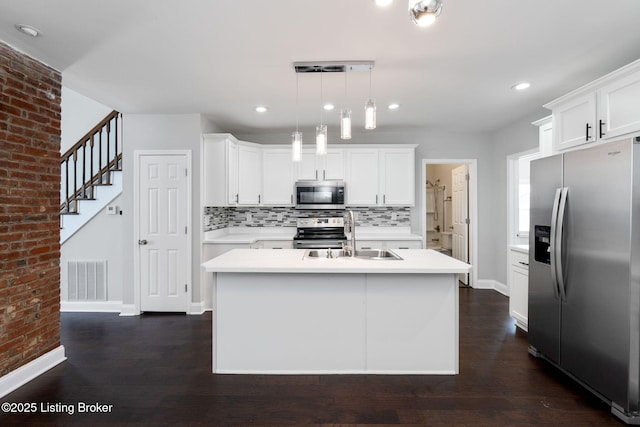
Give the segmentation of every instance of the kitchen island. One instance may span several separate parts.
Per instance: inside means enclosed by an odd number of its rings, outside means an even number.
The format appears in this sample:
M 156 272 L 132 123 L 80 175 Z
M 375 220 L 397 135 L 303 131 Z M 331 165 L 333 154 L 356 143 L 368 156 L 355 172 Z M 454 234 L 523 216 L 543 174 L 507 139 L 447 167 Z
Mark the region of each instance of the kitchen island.
M 356 259 L 347 257 L 303 259 L 304 250 L 235 249 L 204 263 L 204 270 L 217 276 L 213 293 L 213 372 L 241 374 L 324 374 L 357 373 L 388 374 L 458 374 L 458 274 L 469 272 L 469 265 L 431 250 L 394 250 L 401 260 Z

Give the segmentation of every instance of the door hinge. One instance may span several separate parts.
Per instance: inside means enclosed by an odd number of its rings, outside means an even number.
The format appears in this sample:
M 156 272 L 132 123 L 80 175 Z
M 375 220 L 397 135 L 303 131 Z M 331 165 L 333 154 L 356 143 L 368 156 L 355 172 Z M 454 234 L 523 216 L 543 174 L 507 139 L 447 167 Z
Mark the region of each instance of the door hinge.
M 185 176 L 188 176 L 188 170 L 189 169 L 185 168 Z
M 468 181 L 470 180 L 470 176 L 469 174 L 465 174 L 465 180 Z
M 465 219 L 465 224 L 469 225 L 470 223 L 470 219 L 468 218 Z
M 188 290 L 187 285 L 187 284 L 184 285 L 185 291 L 186 292 L 187 292 L 187 288 Z
M 185 226 L 185 234 L 188 234 L 188 228 L 189 227 Z

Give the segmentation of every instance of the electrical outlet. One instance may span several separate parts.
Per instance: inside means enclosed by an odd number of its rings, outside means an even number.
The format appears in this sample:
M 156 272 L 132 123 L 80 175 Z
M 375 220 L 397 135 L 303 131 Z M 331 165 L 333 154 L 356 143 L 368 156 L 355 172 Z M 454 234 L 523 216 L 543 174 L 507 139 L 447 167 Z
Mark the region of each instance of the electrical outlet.
M 391 219 L 392 221 L 396 221 L 397 219 L 397 213 L 393 212 L 391 214 Z
M 277 221 L 281 222 L 283 219 L 283 213 L 277 213 Z
M 246 216 L 246 221 L 251 221 L 252 219 L 252 215 L 251 213 L 247 213 Z

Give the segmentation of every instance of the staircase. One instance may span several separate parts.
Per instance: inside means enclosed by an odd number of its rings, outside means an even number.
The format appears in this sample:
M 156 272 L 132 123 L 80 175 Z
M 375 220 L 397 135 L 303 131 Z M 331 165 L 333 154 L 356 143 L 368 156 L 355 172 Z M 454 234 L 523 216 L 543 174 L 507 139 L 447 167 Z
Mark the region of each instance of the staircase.
M 121 177 L 122 165 L 121 118 L 120 112 L 112 111 L 65 153 L 61 157 L 61 202 L 60 206 L 61 222 L 61 244 L 69 238 L 117 196 L 122 192 L 122 181 Z

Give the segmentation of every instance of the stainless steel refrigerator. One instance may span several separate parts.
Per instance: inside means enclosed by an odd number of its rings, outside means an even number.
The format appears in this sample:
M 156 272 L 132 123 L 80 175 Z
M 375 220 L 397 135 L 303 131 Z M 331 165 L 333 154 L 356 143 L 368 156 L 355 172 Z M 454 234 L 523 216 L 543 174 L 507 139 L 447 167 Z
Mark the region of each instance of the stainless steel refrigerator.
M 528 337 L 530 354 L 546 359 L 611 405 L 612 413 L 629 423 L 640 424 L 640 136 L 536 160 L 531 163 L 531 190 Z

